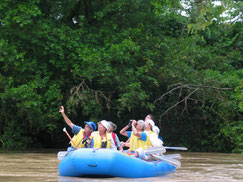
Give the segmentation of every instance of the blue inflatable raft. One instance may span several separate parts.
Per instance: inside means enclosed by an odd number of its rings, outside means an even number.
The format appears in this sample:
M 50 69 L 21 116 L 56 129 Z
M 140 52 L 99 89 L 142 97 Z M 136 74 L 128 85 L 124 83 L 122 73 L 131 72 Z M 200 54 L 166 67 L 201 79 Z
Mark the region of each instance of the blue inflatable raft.
M 79 149 L 74 151 L 70 153 L 62 159 L 59 165 L 59 170 L 60 176 L 69 176 L 73 177 L 86 176 L 105 176 L 120 177 L 135 178 L 150 177 L 159 176 L 174 171 L 175 167 L 163 161 L 153 161 L 155 162 L 146 161 L 133 157 L 126 155 L 121 152 L 115 150 L 107 149 L 96 149 L 87 148 L 83 149 Z

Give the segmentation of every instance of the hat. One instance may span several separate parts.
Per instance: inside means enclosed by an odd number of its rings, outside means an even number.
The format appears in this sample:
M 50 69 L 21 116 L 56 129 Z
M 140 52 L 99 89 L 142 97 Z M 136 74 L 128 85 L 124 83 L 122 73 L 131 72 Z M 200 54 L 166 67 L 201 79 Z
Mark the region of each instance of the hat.
M 98 123 L 100 123 L 107 129 L 109 129 L 110 125 L 109 124 L 106 120 L 103 120 Z
M 153 130 L 158 136 L 160 132 L 160 130 L 156 125 L 155 127 L 154 125 Z
M 89 126 L 92 130 L 96 130 L 97 127 L 95 123 L 91 121 L 85 121 L 84 123 L 89 125 Z
M 155 125 L 154 121 L 150 119 L 146 120 L 146 122 L 148 122 L 151 126 L 152 129 Z
M 109 124 L 111 129 L 113 130 L 111 131 L 115 131 L 117 129 L 117 125 L 110 121 L 108 121 Z

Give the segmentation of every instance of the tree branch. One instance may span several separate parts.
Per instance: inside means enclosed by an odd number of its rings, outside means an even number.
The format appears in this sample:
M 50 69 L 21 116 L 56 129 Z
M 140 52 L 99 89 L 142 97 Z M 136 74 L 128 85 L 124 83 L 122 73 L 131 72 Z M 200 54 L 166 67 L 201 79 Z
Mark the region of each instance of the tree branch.
M 100 105 L 102 104 L 101 101 L 103 98 L 106 102 L 107 103 L 111 103 L 111 100 L 107 97 L 105 95 L 102 91 L 98 90 L 94 90 L 88 87 L 84 80 L 80 83 L 80 84 L 75 87 L 72 88 L 70 92 L 71 96 L 70 98 L 71 102 L 75 103 L 77 104 L 81 102 L 85 99 L 84 96 L 91 98 L 92 97 L 94 98 L 96 103 Z M 106 103 L 106 105 L 108 109 L 110 108 L 109 104 L 107 105 Z M 89 94 L 85 93 L 87 92 L 91 94 Z
M 203 103 L 203 107 L 205 104 L 206 103 L 202 100 L 191 98 L 192 95 L 198 91 L 203 91 L 203 95 L 205 95 L 205 89 L 213 89 L 218 91 L 222 91 L 233 90 L 232 88 L 221 88 L 213 86 L 201 85 L 184 84 L 180 83 L 176 83 L 169 86 L 168 88 L 174 87 L 176 88 L 173 88 L 164 94 L 154 101 L 154 105 L 155 104 L 159 101 L 163 100 L 163 98 L 167 95 L 171 94 L 175 91 L 179 89 L 180 89 L 178 96 L 178 102 L 172 106 L 170 107 L 160 116 L 159 121 L 161 121 L 161 118 L 165 115 L 171 110 L 180 104 L 184 102 L 185 104 L 185 105 L 183 109 L 181 114 L 183 114 L 187 107 L 188 100 L 193 100 L 197 102 L 199 101 Z M 182 95 L 182 90 L 185 89 L 185 88 L 189 90 L 194 90 L 185 96 L 181 101 L 180 99 Z
M 159 120 L 161 120 L 162 116 L 165 116 L 163 115 L 167 114 L 167 112 L 171 110 L 171 109 L 175 107 L 181 103 L 185 101 L 186 103 L 187 101 L 193 93 L 194 93 L 200 89 L 198 88 L 193 91 L 187 96 L 183 99 L 175 104 L 169 108 L 161 115 Z

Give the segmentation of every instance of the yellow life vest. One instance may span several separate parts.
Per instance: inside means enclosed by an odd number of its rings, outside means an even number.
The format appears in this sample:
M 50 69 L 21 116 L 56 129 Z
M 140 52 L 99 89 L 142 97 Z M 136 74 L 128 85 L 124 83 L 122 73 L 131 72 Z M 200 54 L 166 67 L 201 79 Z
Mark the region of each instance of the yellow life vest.
M 143 148 L 145 151 L 151 144 L 151 142 L 149 140 L 147 135 L 147 137 L 146 141 L 144 141 L 140 138 L 134 135 L 134 134 L 132 131 L 130 138 L 130 151 L 134 151 L 139 148 Z M 148 143 L 150 142 L 150 144 Z
M 84 138 L 83 135 L 84 137 L 84 129 L 81 129 L 77 135 L 74 135 L 73 139 L 72 137 L 73 142 L 71 142 L 71 145 L 75 148 L 74 144 L 72 143 L 74 142 L 78 148 L 86 148 L 84 143 L 82 143 L 82 142 Z
M 102 146 L 102 141 L 103 143 L 107 142 L 106 144 L 106 148 L 110 148 L 109 149 L 111 148 L 111 143 L 112 137 L 111 133 L 106 133 L 106 138 L 105 136 L 102 140 L 101 137 L 98 131 L 96 131 L 92 133 L 91 137 L 94 141 L 94 148 L 101 148 Z

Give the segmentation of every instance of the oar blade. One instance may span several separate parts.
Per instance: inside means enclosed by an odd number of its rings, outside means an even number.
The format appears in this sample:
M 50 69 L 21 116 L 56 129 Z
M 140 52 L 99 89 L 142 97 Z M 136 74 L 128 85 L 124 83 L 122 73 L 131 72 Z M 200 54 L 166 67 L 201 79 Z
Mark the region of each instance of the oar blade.
M 181 162 L 177 160 L 170 158 L 169 158 L 165 156 L 153 155 L 154 157 L 164 161 L 167 162 L 167 163 L 172 165 L 176 167 L 176 168 L 180 168 L 181 166 Z
M 67 151 L 59 151 L 57 155 L 58 160 L 62 160 L 68 153 Z
M 170 147 L 166 146 L 165 149 L 178 150 L 189 150 L 185 147 Z
M 182 158 L 180 154 L 170 154 L 168 155 L 164 155 L 165 157 L 175 159 L 181 159 Z
M 159 146 L 157 147 L 152 147 L 145 150 L 145 153 L 152 154 L 161 154 L 166 152 L 166 150 L 163 146 Z

